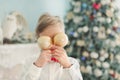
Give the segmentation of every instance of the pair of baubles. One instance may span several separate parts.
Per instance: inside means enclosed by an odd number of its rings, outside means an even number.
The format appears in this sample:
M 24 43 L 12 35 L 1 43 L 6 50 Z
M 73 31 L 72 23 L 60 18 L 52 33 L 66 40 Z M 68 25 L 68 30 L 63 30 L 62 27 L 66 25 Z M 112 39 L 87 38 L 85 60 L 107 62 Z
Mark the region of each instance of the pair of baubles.
M 50 49 L 51 45 L 54 45 L 62 47 L 66 46 L 68 42 L 68 38 L 66 34 L 62 32 L 57 34 L 56 34 L 52 40 L 49 36 L 40 36 L 37 41 L 40 48 L 43 49 Z

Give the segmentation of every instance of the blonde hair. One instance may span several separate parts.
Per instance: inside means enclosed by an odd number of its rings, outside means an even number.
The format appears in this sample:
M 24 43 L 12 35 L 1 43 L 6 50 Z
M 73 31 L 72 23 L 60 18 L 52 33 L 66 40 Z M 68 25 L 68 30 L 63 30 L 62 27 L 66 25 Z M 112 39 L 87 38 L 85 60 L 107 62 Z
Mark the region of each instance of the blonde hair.
M 44 29 L 48 27 L 50 25 L 54 25 L 58 23 L 62 24 L 64 29 L 64 24 L 60 18 L 61 17 L 55 16 L 53 16 L 47 13 L 43 14 L 38 20 L 38 24 L 36 30 L 36 37 L 38 38 L 40 33 L 43 31 L 44 31 Z

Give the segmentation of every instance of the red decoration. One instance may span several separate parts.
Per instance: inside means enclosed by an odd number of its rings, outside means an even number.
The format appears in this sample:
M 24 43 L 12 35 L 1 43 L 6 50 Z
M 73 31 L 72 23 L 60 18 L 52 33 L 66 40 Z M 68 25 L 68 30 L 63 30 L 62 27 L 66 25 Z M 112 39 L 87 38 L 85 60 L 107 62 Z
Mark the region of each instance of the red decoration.
M 58 62 L 58 60 L 56 58 L 52 57 L 51 56 L 51 61 Z M 55 49 L 53 48 L 49 49 L 53 52 Z
M 90 17 L 90 20 L 93 20 L 94 18 L 94 16 L 92 14 Z
M 59 62 L 58 61 L 56 58 L 52 57 L 51 60 L 55 62 Z
M 114 79 L 116 75 L 115 72 L 111 74 L 110 74 Z
M 101 4 L 99 3 L 93 3 L 93 5 L 92 5 L 94 9 L 99 10 L 101 6 Z
M 117 31 L 117 27 L 113 26 L 115 27 L 111 28 L 115 31 Z

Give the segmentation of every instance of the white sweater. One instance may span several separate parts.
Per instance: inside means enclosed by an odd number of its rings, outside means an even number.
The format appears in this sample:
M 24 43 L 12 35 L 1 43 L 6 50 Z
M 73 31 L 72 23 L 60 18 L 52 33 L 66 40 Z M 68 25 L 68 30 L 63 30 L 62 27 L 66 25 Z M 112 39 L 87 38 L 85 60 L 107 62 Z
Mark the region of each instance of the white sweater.
M 72 64 L 73 64 L 70 68 L 66 68 L 64 69 L 59 63 L 55 62 L 51 62 L 47 64 L 41 68 L 38 67 L 32 64 L 32 65 L 27 74 L 25 77 L 25 80 L 83 80 L 80 70 L 80 68 L 79 64 L 77 60 L 73 58 L 69 58 L 69 59 L 71 63 Z

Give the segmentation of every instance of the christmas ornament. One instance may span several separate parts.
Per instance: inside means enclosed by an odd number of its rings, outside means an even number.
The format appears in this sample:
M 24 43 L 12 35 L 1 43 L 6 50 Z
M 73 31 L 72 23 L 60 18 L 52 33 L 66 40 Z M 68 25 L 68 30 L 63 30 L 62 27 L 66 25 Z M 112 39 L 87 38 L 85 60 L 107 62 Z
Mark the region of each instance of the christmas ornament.
M 107 23 L 111 23 L 111 19 L 109 18 L 106 19 Z
M 76 32 L 75 31 L 73 35 L 76 39 L 78 37 L 78 33 Z
M 85 65 L 84 67 L 82 64 L 80 68 L 81 72 L 85 73 L 86 71 Z
M 105 29 L 104 27 L 100 27 L 100 29 L 98 33 L 98 38 L 101 39 L 105 39 L 106 38 Z
M 107 34 L 111 34 L 112 30 L 111 32 L 111 29 L 107 29 Z
M 83 40 L 77 40 L 77 43 L 75 43 L 79 46 L 85 46 L 85 41 Z
M 101 17 L 102 15 L 102 13 L 101 12 L 97 12 L 97 17 Z
M 86 68 L 87 73 L 92 74 L 92 68 L 89 64 Z
M 95 63 L 97 67 L 101 67 L 102 64 L 101 63 L 99 60 L 96 60 Z
M 113 12 L 110 10 L 106 10 L 106 15 L 109 17 L 113 17 Z
M 120 35 L 117 35 L 115 36 L 116 40 L 115 39 L 116 45 L 118 45 L 119 47 L 120 43 Z
M 74 5 L 75 6 L 80 7 L 81 6 L 81 2 L 80 1 L 76 1 Z
M 93 52 L 90 54 L 91 58 L 97 59 L 99 55 L 97 54 L 99 53 Z
M 89 57 L 89 53 L 86 51 L 84 51 L 83 54 L 84 57 Z
M 84 26 L 83 28 L 83 32 L 85 32 L 85 33 L 89 31 L 89 30 L 88 26 Z
M 46 49 L 50 48 L 52 41 L 50 37 L 46 36 L 40 36 L 42 37 L 38 38 L 38 41 L 37 41 L 40 48 L 42 49 Z
M 81 57 L 81 60 L 84 61 L 86 60 L 86 57 Z
M 77 31 L 80 33 L 83 31 L 83 28 L 79 27 Z
M 76 16 L 73 18 L 73 22 L 76 24 L 79 24 L 81 22 L 82 18 L 78 16 Z
M 99 69 L 95 69 L 94 71 L 94 75 L 97 77 L 98 77 L 102 76 L 103 72 Z
M 118 25 L 119 27 L 118 22 L 114 21 L 113 26 L 118 27 Z
M 80 1 L 75 2 L 75 3 L 74 7 L 75 6 L 73 10 L 73 12 L 78 13 L 80 12 L 80 8 L 81 4 Z
M 90 18 L 90 20 L 94 20 L 94 15 L 91 15 Z
M 80 7 L 76 7 L 78 8 L 74 8 L 73 12 L 78 13 L 80 12 Z
M 104 61 L 105 59 L 106 58 L 102 56 L 98 59 L 101 61 Z
M 120 63 L 120 54 L 118 54 L 114 57 L 117 59 L 118 63 Z
M 98 32 L 99 29 L 96 25 L 94 28 L 93 26 L 93 31 L 96 32 Z
M 109 68 L 110 66 L 108 62 L 103 62 L 102 65 L 105 69 Z
M 67 17 L 68 20 L 71 20 L 74 16 L 73 12 L 69 12 L 66 17 Z
M 86 3 L 82 3 L 82 8 L 87 8 L 87 4 Z
M 92 5 L 94 9 L 99 10 L 101 6 L 101 4 L 99 3 L 93 3 L 93 5 Z
M 57 33 L 59 34 L 55 35 L 54 40 L 54 44 L 58 46 L 63 47 L 66 45 L 67 45 L 68 41 L 68 38 L 66 34 L 62 33 Z
M 110 4 L 111 1 L 109 0 L 101 0 L 101 4 L 104 5 Z
M 112 29 L 115 31 L 117 31 L 117 27 L 115 26 L 114 25 Z
M 105 22 L 105 18 L 103 17 L 98 17 L 97 20 L 102 23 Z

